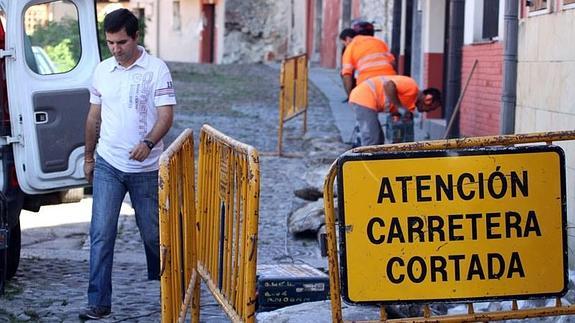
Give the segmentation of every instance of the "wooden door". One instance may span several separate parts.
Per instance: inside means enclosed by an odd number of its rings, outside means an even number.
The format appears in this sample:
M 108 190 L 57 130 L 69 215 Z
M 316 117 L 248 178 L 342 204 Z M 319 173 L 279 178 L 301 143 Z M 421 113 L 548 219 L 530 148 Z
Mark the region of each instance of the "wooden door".
M 203 4 L 202 7 L 203 27 L 202 31 L 201 58 L 202 63 L 214 63 L 215 23 L 215 4 Z

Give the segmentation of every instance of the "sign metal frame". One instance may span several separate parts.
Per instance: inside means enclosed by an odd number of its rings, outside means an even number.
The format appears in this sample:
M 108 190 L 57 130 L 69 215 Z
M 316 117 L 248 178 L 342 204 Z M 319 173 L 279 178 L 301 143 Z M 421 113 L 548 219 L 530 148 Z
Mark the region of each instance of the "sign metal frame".
M 358 304 L 407 304 L 437 302 L 441 303 L 498 300 L 532 299 L 536 298 L 562 296 L 568 291 L 568 265 L 566 197 L 565 158 L 563 150 L 559 146 L 545 145 L 537 146 L 505 147 L 496 147 L 465 149 L 418 151 L 408 151 L 377 153 L 349 153 L 342 156 L 337 160 L 338 224 L 339 237 L 338 241 L 339 245 L 341 295 L 347 303 Z M 556 153 L 558 157 L 560 194 L 562 254 L 562 290 L 549 293 L 530 293 L 499 296 L 481 295 L 469 297 L 462 297 L 456 296 L 437 299 L 419 298 L 364 300 L 350 299 L 350 289 L 348 278 L 347 247 L 346 234 L 347 226 L 345 210 L 344 171 L 344 165 L 349 162 L 406 159 L 445 158 L 467 156 L 504 155 L 517 154 L 531 154 L 534 153 Z M 373 288 L 381 288 L 379 285 Z

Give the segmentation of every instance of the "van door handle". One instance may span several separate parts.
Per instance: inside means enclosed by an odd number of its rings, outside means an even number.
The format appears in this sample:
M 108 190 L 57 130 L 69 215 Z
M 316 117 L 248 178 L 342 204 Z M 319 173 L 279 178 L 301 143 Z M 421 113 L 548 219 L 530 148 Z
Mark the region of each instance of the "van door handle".
M 46 112 L 36 112 L 34 113 L 35 119 L 35 123 L 38 124 L 46 124 L 48 121 L 48 113 Z

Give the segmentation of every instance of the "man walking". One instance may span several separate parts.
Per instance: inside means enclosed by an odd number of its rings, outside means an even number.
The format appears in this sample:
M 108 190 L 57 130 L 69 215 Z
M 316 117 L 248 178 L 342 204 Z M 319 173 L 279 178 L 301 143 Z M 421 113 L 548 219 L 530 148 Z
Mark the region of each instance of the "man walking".
M 112 264 L 120 207 L 128 191 L 135 212 L 136 220 L 144 245 L 147 263 L 148 279 L 158 281 L 160 269 L 158 219 L 158 161 L 163 149 L 162 139 L 171 127 L 173 120 L 173 107 L 176 101 L 170 73 L 165 63 L 159 59 L 148 54 L 138 43 L 139 35 L 137 18 L 128 9 L 118 9 L 107 14 L 104 20 L 104 29 L 108 47 L 113 56 L 99 64 L 94 72 L 90 98 L 91 105 L 86 122 L 85 139 L 85 159 L 84 170 L 87 180 L 93 184 L 93 201 L 90 231 L 90 274 L 88 290 L 88 307 L 78 316 L 82 319 L 101 319 L 111 314 L 112 286 Z

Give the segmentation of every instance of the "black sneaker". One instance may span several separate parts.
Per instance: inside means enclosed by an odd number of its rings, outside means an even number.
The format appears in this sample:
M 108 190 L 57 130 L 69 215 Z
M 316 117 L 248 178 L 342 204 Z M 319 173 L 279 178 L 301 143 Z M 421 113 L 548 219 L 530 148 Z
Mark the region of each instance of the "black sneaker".
M 79 318 L 83 320 L 97 320 L 108 317 L 109 316 L 111 312 L 110 308 L 106 307 L 90 306 L 84 310 L 79 314 Z

